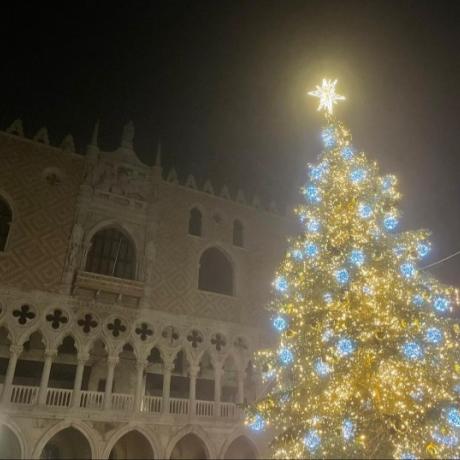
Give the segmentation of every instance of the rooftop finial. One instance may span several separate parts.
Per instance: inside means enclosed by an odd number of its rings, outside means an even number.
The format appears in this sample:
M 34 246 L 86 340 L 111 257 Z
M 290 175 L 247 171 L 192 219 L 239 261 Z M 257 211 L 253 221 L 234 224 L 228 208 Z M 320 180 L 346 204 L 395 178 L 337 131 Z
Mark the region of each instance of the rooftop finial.
M 121 142 L 121 146 L 132 150 L 133 148 L 133 141 L 135 132 L 134 127 L 133 121 L 129 121 L 123 128 Z
M 95 123 L 93 131 L 90 145 L 98 147 L 99 127 L 99 119 L 97 119 L 96 123 Z
M 162 150 L 161 141 L 158 141 L 157 150 L 155 161 L 155 166 L 160 167 L 161 167 L 161 162 Z

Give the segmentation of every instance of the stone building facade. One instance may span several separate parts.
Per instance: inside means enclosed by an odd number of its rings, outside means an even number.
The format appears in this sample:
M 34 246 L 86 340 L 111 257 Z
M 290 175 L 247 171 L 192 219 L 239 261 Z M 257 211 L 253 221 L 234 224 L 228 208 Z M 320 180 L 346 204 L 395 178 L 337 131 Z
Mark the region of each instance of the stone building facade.
M 31 139 L 25 138 L 21 121 L 17 119 L 0 137 L 0 458 L 254 458 L 266 456 L 264 435 L 250 432 L 242 422 L 240 405 L 253 400 L 261 386 L 251 363 L 251 354 L 270 338 L 264 309 L 273 273 L 282 256 L 291 223 L 273 209 L 263 209 L 256 198 L 249 205 L 241 191 L 232 197 L 226 187 L 217 192 L 209 181 L 198 187 L 192 175 L 180 184 L 174 170 L 162 172 L 160 151 L 153 166 L 146 166 L 137 157 L 133 149 L 134 127 L 130 122 L 124 127 L 120 147 L 111 153 L 99 150 L 97 125 L 84 155 L 76 154 L 72 136 L 67 136 L 59 147 L 51 146 L 44 127 Z

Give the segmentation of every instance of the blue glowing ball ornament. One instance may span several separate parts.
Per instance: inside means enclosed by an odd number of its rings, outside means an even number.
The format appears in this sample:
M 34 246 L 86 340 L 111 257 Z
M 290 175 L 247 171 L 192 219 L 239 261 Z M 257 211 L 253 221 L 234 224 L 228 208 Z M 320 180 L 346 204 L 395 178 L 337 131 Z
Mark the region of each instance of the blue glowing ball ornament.
M 336 347 L 337 354 L 341 357 L 345 357 L 350 356 L 354 352 L 356 347 L 355 344 L 351 339 L 347 338 L 342 338 L 338 340 Z
M 298 249 L 294 249 L 291 253 L 292 257 L 296 260 L 299 261 L 303 260 L 303 256 L 304 256 L 302 251 Z
M 334 335 L 333 330 L 329 329 L 327 329 L 323 332 L 322 337 L 322 341 L 324 342 L 328 342 Z
M 355 425 L 353 421 L 349 419 L 345 419 L 342 424 L 342 435 L 345 441 L 350 441 L 355 437 L 356 429 Z
M 428 255 L 431 250 L 430 246 L 427 244 L 423 243 L 419 243 L 417 246 L 417 252 L 418 256 L 422 258 Z
M 316 430 L 309 430 L 305 436 L 304 439 L 304 444 L 308 450 L 310 452 L 314 452 L 317 450 L 321 443 L 321 438 L 319 434 Z
M 406 278 L 408 279 L 413 278 L 415 277 L 417 272 L 416 271 L 415 267 L 412 263 L 408 262 L 401 264 L 400 269 L 401 274 Z
M 368 204 L 364 203 L 360 203 L 358 207 L 358 213 L 361 218 L 366 219 L 367 219 L 371 217 L 373 213 L 372 207 Z
M 313 204 L 319 203 L 321 201 L 320 192 L 319 190 L 316 186 L 310 185 L 305 189 L 305 195 L 309 202 Z
M 363 251 L 359 249 L 355 249 L 351 251 L 350 259 L 351 263 L 352 263 L 357 266 L 362 266 L 365 260 L 365 256 Z
M 281 276 L 280 276 L 276 278 L 274 282 L 275 289 L 279 292 L 284 293 L 287 291 L 288 287 L 288 283 L 285 277 Z
M 327 128 L 322 131 L 322 137 L 325 147 L 329 148 L 333 147 L 336 143 L 336 140 L 334 130 L 331 128 Z
M 349 279 L 349 274 L 347 270 L 343 268 L 343 269 L 336 270 L 334 274 L 336 280 L 340 285 L 344 285 L 348 283 Z
M 316 257 L 318 255 L 319 251 L 318 246 L 315 244 L 310 242 L 305 245 L 305 255 L 310 258 Z
M 427 329 L 425 336 L 425 341 L 432 344 L 438 344 L 442 342 L 444 337 L 442 331 L 435 327 L 431 327 Z
M 249 425 L 250 429 L 254 431 L 260 431 L 264 430 L 265 426 L 265 421 L 262 417 L 261 415 L 256 415 L 253 420 Z
M 368 285 L 364 285 L 362 289 L 363 293 L 366 295 L 370 295 L 374 294 L 374 291 L 372 287 Z
M 276 329 L 281 332 L 285 330 L 287 328 L 288 324 L 285 318 L 281 316 L 276 316 L 273 321 L 273 325 L 275 328 Z
M 362 182 L 367 176 L 367 171 L 364 169 L 360 169 L 362 168 L 354 170 L 350 173 L 350 180 L 355 184 Z
M 452 426 L 456 428 L 460 428 L 460 412 L 457 408 L 453 407 L 451 407 L 447 409 L 446 414 L 446 418 L 448 423 Z
M 278 353 L 278 356 L 280 361 L 283 365 L 287 365 L 291 364 L 294 360 L 294 356 L 291 350 L 290 349 L 285 347 L 286 348 L 281 348 Z
M 316 233 L 318 232 L 320 228 L 320 224 L 318 220 L 314 219 L 310 219 L 307 225 L 307 230 L 312 233 Z
M 422 295 L 419 294 L 415 294 L 412 299 L 412 303 L 413 303 L 418 307 L 422 306 L 424 303 L 424 299 Z
M 417 343 L 412 341 L 407 341 L 409 342 L 405 342 L 402 346 L 402 352 L 406 359 L 410 360 L 411 361 L 416 361 L 422 359 L 424 354 L 422 347 Z
M 350 160 L 353 156 L 354 154 L 353 150 L 351 146 L 344 146 L 341 152 L 342 158 L 346 160 Z
M 434 299 L 433 303 L 433 307 L 438 311 L 442 313 L 447 311 L 450 307 L 450 303 L 448 299 L 444 297 L 439 296 Z
M 331 293 L 326 293 L 323 295 L 323 299 L 327 305 L 331 304 L 333 302 L 333 298 Z
M 316 181 L 321 179 L 327 174 L 329 167 L 328 169 L 328 165 L 326 162 L 322 162 L 316 166 L 310 166 L 310 171 L 309 176 L 312 181 Z
M 320 358 L 319 358 L 315 361 L 314 365 L 314 369 L 317 374 L 321 377 L 324 377 L 328 375 L 332 372 L 332 367 L 326 362 L 325 362 Z
M 383 220 L 384 226 L 386 230 L 394 230 L 397 226 L 399 222 L 397 218 L 394 214 L 389 214 L 385 215 Z

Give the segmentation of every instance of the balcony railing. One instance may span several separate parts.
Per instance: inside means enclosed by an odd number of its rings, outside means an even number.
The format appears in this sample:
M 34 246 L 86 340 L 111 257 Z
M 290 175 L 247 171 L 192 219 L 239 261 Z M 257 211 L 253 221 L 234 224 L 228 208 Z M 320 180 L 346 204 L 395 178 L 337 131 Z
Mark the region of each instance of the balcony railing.
M 104 392 L 92 391 L 81 391 L 79 403 L 74 403 L 73 398 L 73 390 L 57 388 L 48 388 L 44 406 L 48 408 L 59 409 L 66 409 L 76 404 L 75 409 L 104 411 Z M 169 398 L 169 414 L 180 416 L 188 416 L 193 415 L 197 417 L 215 417 L 215 401 L 195 400 L 194 414 L 191 410 L 193 401 L 182 398 Z M 12 385 L 11 390 L 10 403 L 14 406 L 37 406 L 39 387 L 34 386 Z M 134 413 L 134 395 L 129 394 L 112 393 L 111 400 L 111 411 Z M 151 396 L 145 395 L 140 404 L 139 412 L 143 414 L 157 415 L 162 413 L 163 405 L 163 398 L 159 396 Z M 241 410 L 233 403 L 220 402 L 220 418 L 236 420 L 241 417 Z

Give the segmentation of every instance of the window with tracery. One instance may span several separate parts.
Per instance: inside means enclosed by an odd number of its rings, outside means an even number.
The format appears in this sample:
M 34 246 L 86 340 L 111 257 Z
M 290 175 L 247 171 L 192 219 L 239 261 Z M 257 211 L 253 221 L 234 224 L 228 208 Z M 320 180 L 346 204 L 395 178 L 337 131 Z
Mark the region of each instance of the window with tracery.
M 213 247 L 204 251 L 200 259 L 199 272 L 199 281 L 198 285 L 199 289 L 212 292 L 229 295 L 234 295 L 234 280 L 233 267 L 231 262 L 225 254 L 220 249 Z
M 86 263 L 86 271 L 126 279 L 134 279 L 135 273 L 135 250 L 134 245 L 130 239 L 125 234 L 114 228 L 106 228 L 98 232 L 93 236 L 91 246 Z
M 12 219 L 12 211 L 10 207 L 6 201 L 0 196 L 0 252 L 5 250 L 8 237 L 10 231 L 10 227 Z

